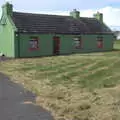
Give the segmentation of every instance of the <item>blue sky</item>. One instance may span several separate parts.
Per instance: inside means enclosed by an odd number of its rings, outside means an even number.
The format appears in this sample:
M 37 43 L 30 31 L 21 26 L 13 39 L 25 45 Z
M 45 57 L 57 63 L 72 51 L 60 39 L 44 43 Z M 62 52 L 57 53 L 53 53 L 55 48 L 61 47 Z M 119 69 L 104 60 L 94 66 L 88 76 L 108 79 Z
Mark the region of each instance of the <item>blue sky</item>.
M 21 10 L 21 9 L 28 10 L 43 10 L 41 11 L 45 10 L 43 11 L 50 10 L 55 10 L 53 11 L 59 10 L 64 11 L 76 8 L 79 9 L 93 9 L 102 8 L 108 6 L 116 7 L 120 7 L 120 0 L 11 0 L 13 4 L 14 4 L 16 9 Z M 0 0 L 0 5 L 2 5 L 5 1 L 6 0 Z
M 54 14 L 69 15 L 69 13 L 72 9 L 76 8 L 77 9 L 81 12 L 81 16 L 86 16 L 91 17 L 94 12 L 99 11 L 103 13 L 104 15 L 104 20 L 107 25 L 112 26 L 120 26 L 120 22 L 117 20 L 120 19 L 120 0 L 9 0 L 7 1 L 12 1 L 13 7 L 14 5 L 14 10 L 18 11 L 33 12 Z M 0 0 L 0 6 L 5 3 L 6 0 Z M 1 9 L 0 11 L 1 13 Z

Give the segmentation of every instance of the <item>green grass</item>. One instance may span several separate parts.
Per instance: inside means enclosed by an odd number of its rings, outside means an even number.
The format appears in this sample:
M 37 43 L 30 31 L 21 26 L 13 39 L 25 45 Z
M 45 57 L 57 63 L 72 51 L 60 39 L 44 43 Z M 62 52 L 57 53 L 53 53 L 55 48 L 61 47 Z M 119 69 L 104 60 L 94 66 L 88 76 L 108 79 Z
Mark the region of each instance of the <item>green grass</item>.
M 120 49 L 120 40 L 116 40 L 118 41 L 115 41 L 114 46 L 115 49 Z
M 57 56 L 40 58 L 30 59 L 19 59 L 2 62 L 1 63 L 0 71 L 11 76 L 12 80 L 15 82 L 23 84 L 25 88 L 37 94 L 36 103 L 51 111 L 56 120 L 94 120 L 92 119 L 99 120 L 119 120 L 120 118 L 119 109 L 117 105 L 120 100 L 120 51 L 117 49 L 120 49 L 120 42 L 116 40 L 114 47 L 117 51 L 98 53 L 81 54 L 77 54 L 66 56 Z

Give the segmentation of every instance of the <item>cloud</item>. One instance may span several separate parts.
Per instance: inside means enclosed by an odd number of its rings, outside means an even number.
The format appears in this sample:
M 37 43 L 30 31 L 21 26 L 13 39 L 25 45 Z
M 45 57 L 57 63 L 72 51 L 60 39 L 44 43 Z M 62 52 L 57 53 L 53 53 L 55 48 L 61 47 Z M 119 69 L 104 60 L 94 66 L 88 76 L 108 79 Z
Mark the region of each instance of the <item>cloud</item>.
M 100 13 L 101 11 L 104 15 L 104 20 L 107 25 L 112 26 L 120 26 L 120 21 L 119 23 L 120 17 L 120 8 L 106 7 L 101 9 L 100 8 Z

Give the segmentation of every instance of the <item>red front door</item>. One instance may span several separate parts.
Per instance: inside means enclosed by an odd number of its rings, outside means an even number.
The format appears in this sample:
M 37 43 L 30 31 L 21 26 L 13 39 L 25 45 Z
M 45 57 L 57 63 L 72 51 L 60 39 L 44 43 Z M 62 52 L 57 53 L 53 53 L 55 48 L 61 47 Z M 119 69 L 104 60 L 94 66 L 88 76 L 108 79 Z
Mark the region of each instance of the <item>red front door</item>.
M 53 44 L 54 50 L 54 54 L 57 54 L 58 56 L 60 49 L 60 38 L 56 36 L 54 37 L 53 38 Z

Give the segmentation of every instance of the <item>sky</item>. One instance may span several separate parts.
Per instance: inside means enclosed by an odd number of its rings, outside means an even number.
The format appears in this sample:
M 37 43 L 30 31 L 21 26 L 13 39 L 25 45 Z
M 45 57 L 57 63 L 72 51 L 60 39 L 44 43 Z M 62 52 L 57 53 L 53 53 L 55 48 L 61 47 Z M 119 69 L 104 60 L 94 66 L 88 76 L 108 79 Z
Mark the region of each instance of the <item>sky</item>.
M 70 14 L 68 13 L 74 9 L 76 9 L 80 11 L 80 16 L 83 17 L 93 17 L 93 14 L 97 12 L 98 11 L 102 13 L 103 13 L 104 18 L 104 22 L 113 29 L 120 29 L 120 0 L 0 0 L 0 6 L 1 6 L 7 1 L 8 1 L 13 4 L 14 10 L 15 11 L 30 12 L 48 14 L 68 15 Z M 2 11 L 0 8 L 0 13 L 1 15 Z

